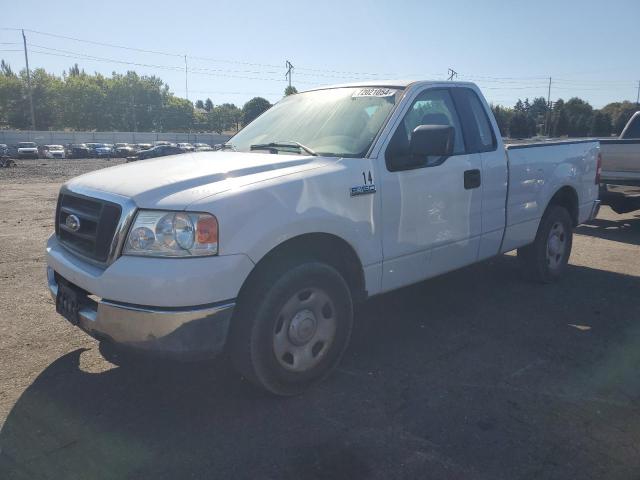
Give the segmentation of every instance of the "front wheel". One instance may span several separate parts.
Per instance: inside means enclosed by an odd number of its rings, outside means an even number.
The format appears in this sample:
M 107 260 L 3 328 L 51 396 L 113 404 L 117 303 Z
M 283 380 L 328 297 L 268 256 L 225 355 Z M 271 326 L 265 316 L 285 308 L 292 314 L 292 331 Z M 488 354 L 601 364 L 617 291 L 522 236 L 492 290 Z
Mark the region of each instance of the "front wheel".
M 261 276 L 241 299 L 242 303 L 233 321 L 231 336 L 231 356 L 237 369 L 254 384 L 276 395 L 296 395 L 324 378 L 338 363 L 349 341 L 353 320 L 353 307 L 350 291 L 344 279 L 337 270 L 326 264 L 314 261 L 309 261 L 298 264 L 279 274 L 275 271 Z
M 558 279 L 566 269 L 572 248 L 573 222 L 567 210 L 560 206 L 553 205 L 548 208 L 542 218 L 533 244 L 518 249 L 518 257 L 526 277 L 532 280 L 543 283 L 549 283 Z

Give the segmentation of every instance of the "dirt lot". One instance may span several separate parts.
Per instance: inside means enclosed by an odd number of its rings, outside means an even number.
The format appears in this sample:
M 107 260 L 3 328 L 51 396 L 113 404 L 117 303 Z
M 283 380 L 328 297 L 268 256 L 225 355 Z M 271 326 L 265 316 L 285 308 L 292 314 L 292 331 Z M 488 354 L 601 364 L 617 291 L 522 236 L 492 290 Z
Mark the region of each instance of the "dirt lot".
M 482 479 L 551 478 L 640 478 L 640 215 L 617 215 L 604 208 L 598 220 L 577 230 L 569 274 L 555 286 L 534 285 L 521 281 L 514 256 L 506 256 L 371 300 L 358 314 L 353 340 L 339 371 L 320 386 L 296 399 L 273 399 L 256 392 L 229 370 L 225 360 L 157 369 L 115 367 L 100 356 L 96 343 L 56 315 L 44 283 L 44 241 L 52 230 L 56 192 L 63 179 L 114 161 L 19 162 L 18 168 L 0 171 L 0 478 L 295 478 L 478 478 Z

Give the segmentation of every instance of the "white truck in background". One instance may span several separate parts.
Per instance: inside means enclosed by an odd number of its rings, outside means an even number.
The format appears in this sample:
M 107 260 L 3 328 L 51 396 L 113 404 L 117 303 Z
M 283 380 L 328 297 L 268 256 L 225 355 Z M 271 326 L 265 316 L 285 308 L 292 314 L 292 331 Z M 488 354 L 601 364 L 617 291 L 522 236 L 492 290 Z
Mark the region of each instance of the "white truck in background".
M 527 277 L 544 282 L 554 281 L 565 271 L 571 250 L 573 227 L 594 217 L 598 208 L 598 142 L 590 140 L 504 146 L 490 109 L 478 88 L 469 82 L 382 82 L 326 87 L 286 97 L 238 133 L 220 151 L 192 153 L 142 161 L 89 173 L 66 182 L 59 193 L 54 233 L 47 242 L 48 284 L 60 314 L 100 341 L 142 351 L 179 356 L 210 356 L 226 348 L 239 372 L 260 387 L 279 395 L 296 394 L 323 378 L 338 364 L 351 334 L 354 305 L 371 297 L 516 249 Z
M 603 204 L 608 205 L 617 213 L 625 213 L 640 209 L 640 110 L 631 117 L 618 139 L 601 139 L 602 168 L 600 196 Z

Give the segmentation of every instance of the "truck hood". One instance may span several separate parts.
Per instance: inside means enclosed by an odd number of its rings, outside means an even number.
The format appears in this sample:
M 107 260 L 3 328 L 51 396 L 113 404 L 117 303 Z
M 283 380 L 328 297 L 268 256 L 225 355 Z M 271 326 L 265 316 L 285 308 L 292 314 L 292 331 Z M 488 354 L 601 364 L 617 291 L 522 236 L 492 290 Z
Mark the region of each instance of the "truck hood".
M 321 167 L 338 160 L 333 158 L 280 154 L 217 151 L 209 152 L 189 153 L 133 162 L 85 174 L 71 180 L 65 185 L 72 190 L 78 191 L 95 190 L 118 195 L 132 199 L 138 207 L 147 208 L 183 209 L 193 202 L 222 192 L 251 184 Z

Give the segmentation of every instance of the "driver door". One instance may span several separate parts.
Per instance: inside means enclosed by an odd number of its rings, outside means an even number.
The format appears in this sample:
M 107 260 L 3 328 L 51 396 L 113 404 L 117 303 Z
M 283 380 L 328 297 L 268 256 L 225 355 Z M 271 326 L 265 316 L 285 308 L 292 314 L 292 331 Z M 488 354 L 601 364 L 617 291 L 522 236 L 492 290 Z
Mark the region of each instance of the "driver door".
M 406 112 L 400 118 L 384 152 L 386 167 L 383 176 L 382 200 L 383 230 L 383 290 L 389 290 L 413 283 L 475 262 L 478 256 L 481 230 L 481 193 L 480 182 L 481 158 L 479 153 L 467 153 L 462 125 L 449 88 L 432 88 L 419 92 Z M 409 161 L 411 134 L 416 127 L 424 124 L 449 125 L 455 128 L 453 156 L 445 157 L 430 157 Z

